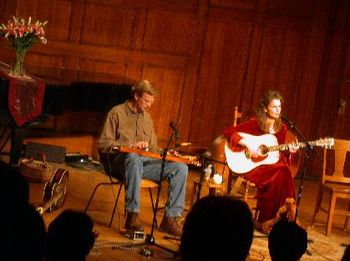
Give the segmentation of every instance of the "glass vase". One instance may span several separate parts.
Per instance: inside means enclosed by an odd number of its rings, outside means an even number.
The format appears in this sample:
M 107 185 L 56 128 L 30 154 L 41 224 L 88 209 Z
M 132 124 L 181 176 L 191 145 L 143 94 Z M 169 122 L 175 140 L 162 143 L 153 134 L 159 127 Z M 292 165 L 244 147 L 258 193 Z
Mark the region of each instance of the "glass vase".
M 10 73 L 13 75 L 16 75 L 21 76 L 25 74 L 24 61 L 25 55 L 27 51 L 27 49 L 19 48 L 18 48 L 14 50 L 16 50 L 16 59 L 14 64 L 12 64 L 11 71 Z

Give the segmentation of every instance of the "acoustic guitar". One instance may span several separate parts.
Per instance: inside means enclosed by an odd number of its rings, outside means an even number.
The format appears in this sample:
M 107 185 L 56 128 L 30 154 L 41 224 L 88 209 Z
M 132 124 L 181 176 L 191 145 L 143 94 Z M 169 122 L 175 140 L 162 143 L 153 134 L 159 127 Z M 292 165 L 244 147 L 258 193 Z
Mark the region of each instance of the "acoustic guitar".
M 243 147 L 240 147 L 234 151 L 233 151 L 226 142 L 225 147 L 225 154 L 227 163 L 230 169 L 234 172 L 238 174 L 244 174 L 261 165 L 265 165 L 274 164 L 278 162 L 280 157 L 280 151 L 288 150 L 291 148 L 295 148 L 297 149 L 304 148 L 307 146 L 316 147 L 314 146 L 329 148 L 334 146 L 334 138 L 324 138 L 313 141 L 305 142 L 295 142 L 284 144 L 278 144 L 277 139 L 274 135 L 270 134 L 266 134 L 258 136 L 251 135 L 246 133 L 241 133 L 240 131 L 239 135 L 250 143 L 253 144 L 258 145 L 258 157 L 251 157 L 247 148 Z
M 66 196 L 67 191 L 68 177 L 68 170 L 59 168 L 55 172 L 52 177 L 49 181 L 45 183 L 43 194 L 43 203 L 38 207 L 36 209 L 42 216 L 46 211 L 51 212 L 59 208 L 64 204 Z

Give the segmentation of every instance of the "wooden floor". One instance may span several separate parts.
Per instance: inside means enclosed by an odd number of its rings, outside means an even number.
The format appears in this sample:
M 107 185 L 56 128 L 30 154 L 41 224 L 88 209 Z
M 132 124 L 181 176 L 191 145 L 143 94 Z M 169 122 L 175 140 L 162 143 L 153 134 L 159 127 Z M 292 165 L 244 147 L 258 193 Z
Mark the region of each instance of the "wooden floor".
M 162 248 L 165 248 L 174 251 L 178 250 L 179 243 L 177 240 L 165 238 L 167 235 L 155 229 L 153 235 L 156 243 L 151 245 L 147 244 L 130 247 L 130 244 L 139 243 L 143 243 L 143 241 L 133 241 L 126 238 L 122 229 L 124 221 L 124 194 L 122 194 L 117 214 L 115 217 L 111 229 L 108 224 L 115 198 L 117 187 L 105 186 L 99 191 L 88 212 L 94 221 L 96 231 L 100 234 L 94 248 L 88 257 L 88 260 L 154 260 L 167 260 L 172 259 L 173 253 Z M 69 176 L 68 191 L 66 201 L 62 208 L 50 213 L 45 213 L 43 216 L 47 225 L 64 209 L 84 210 L 90 195 L 95 185 L 99 182 L 109 180 L 102 172 L 91 170 L 87 170 L 75 168 L 65 165 L 54 165 L 54 167 L 68 168 L 69 172 Z M 311 215 L 313 211 L 317 192 L 317 182 L 308 180 L 304 184 L 299 214 L 302 224 L 306 227 L 310 225 Z M 146 234 L 151 232 L 152 216 L 151 205 L 149 199 L 149 195 L 147 191 L 142 191 L 142 201 L 141 218 L 144 223 Z M 326 245 L 329 238 L 329 243 L 334 242 L 340 242 L 346 244 L 350 243 L 350 232 L 343 232 L 341 228 L 344 219 L 336 218 L 334 227 L 331 235 L 326 238 Z M 42 200 L 43 184 L 30 183 L 30 201 L 36 206 L 40 204 Z M 193 178 L 199 175 L 196 171 L 191 171 L 189 175 L 187 187 L 186 208 L 188 211 Z M 320 214 L 318 220 L 320 223 L 313 227 L 313 231 L 323 233 L 325 228 L 325 214 Z M 269 256 L 266 253 L 262 256 L 251 255 L 247 260 L 269 260 Z M 153 250 L 153 256 L 148 258 L 139 253 L 146 247 Z M 160 205 L 164 205 L 166 198 L 166 192 L 164 189 L 160 201 Z M 336 245 L 338 253 L 343 251 L 344 247 L 340 243 Z M 161 210 L 157 217 L 158 223 L 160 223 L 163 213 Z M 317 260 L 336 260 L 340 257 L 339 257 L 320 259 Z M 296 178 L 296 190 L 300 181 Z M 302 260 L 309 260 L 304 258 L 304 256 Z

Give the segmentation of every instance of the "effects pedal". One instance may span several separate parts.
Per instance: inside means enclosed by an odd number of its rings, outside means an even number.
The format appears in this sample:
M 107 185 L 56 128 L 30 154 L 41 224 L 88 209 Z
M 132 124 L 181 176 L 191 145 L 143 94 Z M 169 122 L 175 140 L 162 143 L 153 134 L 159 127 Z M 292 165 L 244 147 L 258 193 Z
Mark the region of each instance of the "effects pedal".
M 127 230 L 125 234 L 126 237 L 130 239 L 139 241 L 144 240 L 145 240 L 145 235 L 144 231 L 131 230 Z

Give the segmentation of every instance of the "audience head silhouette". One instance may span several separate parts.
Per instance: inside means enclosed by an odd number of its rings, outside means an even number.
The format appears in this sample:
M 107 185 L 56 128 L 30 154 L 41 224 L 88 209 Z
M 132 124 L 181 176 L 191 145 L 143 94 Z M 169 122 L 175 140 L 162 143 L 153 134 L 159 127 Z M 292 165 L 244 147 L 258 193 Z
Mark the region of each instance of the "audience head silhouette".
M 46 256 L 48 261 L 68 260 L 80 261 L 84 260 L 89 253 L 95 242 L 96 235 L 93 231 L 93 223 L 90 217 L 86 213 L 69 210 L 65 210 L 52 221 L 48 227 L 47 244 L 47 252 Z
M 32 205 L 29 204 L 29 185 L 26 179 L 19 173 L 18 168 L 10 166 L 6 163 L 0 161 L 0 203 L 2 207 L 2 212 L 0 216 L 0 222 L 2 225 L 0 241 L 0 260 L 43 260 L 45 248 L 46 230 L 44 222 L 42 218 Z
M 11 166 L 4 162 L 0 161 L 0 198 L 1 206 L 9 211 L 16 211 L 29 204 L 29 185 L 27 181 L 20 173 L 17 168 Z
M 306 251 L 307 247 L 307 234 L 306 230 L 301 227 L 294 222 L 289 222 L 286 220 L 280 220 L 273 226 L 268 237 L 268 245 L 270 254 L 272 261 L 294 261 L 299 260 Z
M 248 254 L 252 243 L 253 233 L 253 223 L 251 211 L 246 203 L 242 201 L 233 199 L 229 197 L 213 196 L 208 196 L 197 201 L 187 216 L 184 224 L 180 247 L 180 253 L 183 261 L 194 260 L 245 260 Z
M 43 260 L 45 251 L 46 237 L 46 228 L 43 219 L 33 206 L 28 204 L 27 206 L 23 206 L 15 212 L 11 213 L 1 213 L 1 223 L 2 225 L 0 241 L 0 260 Z
M 347 246 L 344 251 L 344 253 L 342 257 L 341 261 L 350 261 L 350 245 L 347 245 Z

